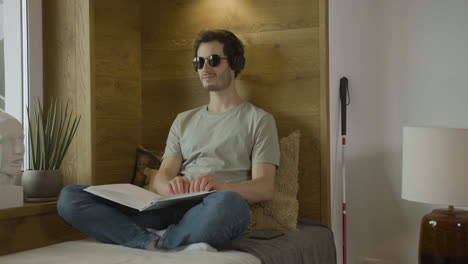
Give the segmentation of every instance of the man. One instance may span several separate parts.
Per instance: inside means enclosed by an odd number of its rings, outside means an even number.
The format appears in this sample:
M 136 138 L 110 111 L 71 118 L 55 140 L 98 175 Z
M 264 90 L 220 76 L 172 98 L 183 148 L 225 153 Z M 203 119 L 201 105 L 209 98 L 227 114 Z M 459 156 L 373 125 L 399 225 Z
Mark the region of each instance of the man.
M 70 185 L 63 189 L 58 204 L 59 214 L 69 223 L 84 233 L 103 242 L 148 249 L 163 248 L 172 248 L 191 243 L 204 242 L 213 245 L 219 245 L 238 237 L 247 229 L 250 219 L 248 202 L 254 203 L 271 199 L 273 194 L 275 169 L 279 164 L 279 146 L 275 122 L 271 115 L 240 98 L 235 87 L 235 79 L 244 66 L 243 44 L 232 32 L 218 29 L 201 32 L 195 42 L 193 63 L 204 88 L 210 93 L 210 100 L 207 105 L 179 114 L 171 127 L 161 165 L 154 182 L 154 190 L 163 195 L 169 195 L 212 190 L 217 191 L 207 196 L 200 202 L 183 203 L 167 208 L 144 212 L 139 212 L 102 199 L 82 191 L 86 186 Z

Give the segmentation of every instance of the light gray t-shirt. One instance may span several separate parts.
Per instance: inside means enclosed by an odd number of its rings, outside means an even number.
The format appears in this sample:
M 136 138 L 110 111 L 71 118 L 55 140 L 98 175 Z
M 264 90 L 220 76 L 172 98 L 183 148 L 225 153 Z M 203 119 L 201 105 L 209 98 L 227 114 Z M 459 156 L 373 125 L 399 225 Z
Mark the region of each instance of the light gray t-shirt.
M 168 157 L 178 157 L 182 159 L 182 167 L 180 173 L 191 180 L 202 174 L 209 174 L 222 183 L 237 183 L 252 179 L 252 165 L 260 162 L 269 163 L 279 166 L 280 154 L 277 130 L 275 121 L 272 115 L 248 102 L 245 102 L 238 106 L 223 113 L 212 113 L 207 111 L 207 105 L 202 106 L 179 114 L 173 123 L 169 133 L 163 158 Z

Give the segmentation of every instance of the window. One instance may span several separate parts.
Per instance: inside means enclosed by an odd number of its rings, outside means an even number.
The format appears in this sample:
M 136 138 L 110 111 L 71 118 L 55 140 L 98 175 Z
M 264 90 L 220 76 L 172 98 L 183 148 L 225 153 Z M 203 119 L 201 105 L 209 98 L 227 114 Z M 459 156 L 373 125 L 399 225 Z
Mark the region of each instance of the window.
M 0 50 L 0 110 L 5 111 L 20 121 L 23 125 L 24 133 L 28 133 L 28 125 L 26 113 L 26 109 L 32 102 L 36 103 L 38 99 L 42 102 L 42 84 L 43 80 L 42 59 L 42 0 L 0 0 L 0 45 L 2 48 Z M 25 144 L 26 150 L 24 164 L 28 164 L 28 147 L 27 136 Z
M 3 79 L 2 84 L 3 109 L 10 114 L 22 122 L 23 115 L 22 106 L 22 52 L 22 39 L 21 35 L 22 31 L 21 24 L 22 14 L 21 5 L 21 1 L 13 0 L 0 0 L 1 10 L 1 17 L 2 25 L 1 29 L 2 37 L 2 63 L 1 61 Z

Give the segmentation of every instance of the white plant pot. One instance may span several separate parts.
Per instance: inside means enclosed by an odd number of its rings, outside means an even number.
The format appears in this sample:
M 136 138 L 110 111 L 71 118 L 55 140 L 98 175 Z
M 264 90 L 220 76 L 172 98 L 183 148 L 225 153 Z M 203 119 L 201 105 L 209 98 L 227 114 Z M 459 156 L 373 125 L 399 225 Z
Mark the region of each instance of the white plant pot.
M 63 186 L 63 178 L 62 173 L 58 170 L 25 170 L 22 175 L 22 180 L 21 180 L 24 191 L 24 200 L 27 202 L 40 202 L 53 201 L 57 200 L 59 194 Z

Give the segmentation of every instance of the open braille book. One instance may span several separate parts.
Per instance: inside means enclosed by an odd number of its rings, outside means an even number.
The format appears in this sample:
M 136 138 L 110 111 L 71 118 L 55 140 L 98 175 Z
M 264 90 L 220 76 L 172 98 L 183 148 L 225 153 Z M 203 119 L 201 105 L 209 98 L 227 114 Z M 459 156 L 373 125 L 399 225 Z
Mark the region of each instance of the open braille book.
M 201 200 L 202 198 L 216 191 L 201 192 L 181 194 L 170 196 L 162 196 L 155 193 L 131 184 L 108 184 L 106 185 L 99 185 L 87 187 L 84 191 L 86 191 L 92 194 L 135 209 L 141 211 L 153 210 L 166 207 L 183 201 L 196 200 Z

